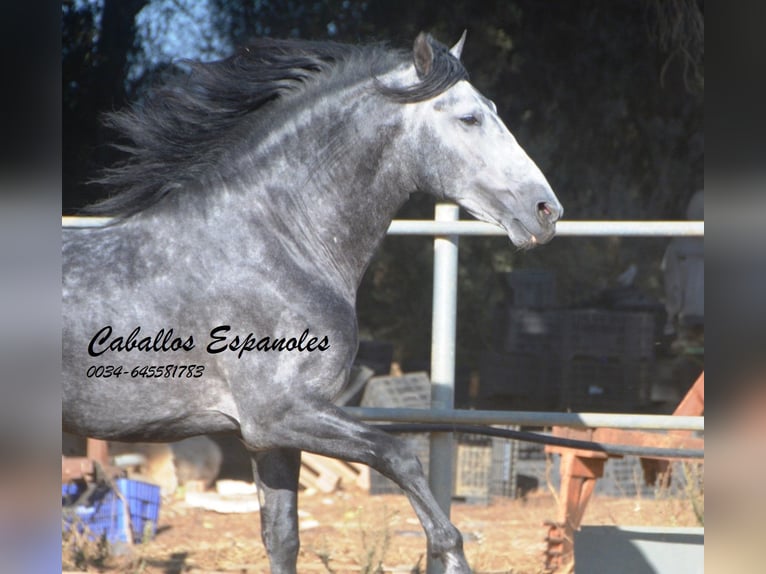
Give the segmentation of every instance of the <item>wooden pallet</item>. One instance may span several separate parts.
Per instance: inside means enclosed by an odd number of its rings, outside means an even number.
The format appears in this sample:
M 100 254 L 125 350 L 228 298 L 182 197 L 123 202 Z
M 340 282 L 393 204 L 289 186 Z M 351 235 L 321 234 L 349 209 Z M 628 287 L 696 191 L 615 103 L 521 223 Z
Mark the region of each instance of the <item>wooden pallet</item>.
M 357 488 L 365 490 L 369 490 L 369 468 L 365 465 L 357 463 L 351 463 L 310 453 L 303 452 L 301 460 L 301 471 L 299 481 L 301 486 L 306 489 L 312 489 L 324 493 L 330 493 L 340 488 Z

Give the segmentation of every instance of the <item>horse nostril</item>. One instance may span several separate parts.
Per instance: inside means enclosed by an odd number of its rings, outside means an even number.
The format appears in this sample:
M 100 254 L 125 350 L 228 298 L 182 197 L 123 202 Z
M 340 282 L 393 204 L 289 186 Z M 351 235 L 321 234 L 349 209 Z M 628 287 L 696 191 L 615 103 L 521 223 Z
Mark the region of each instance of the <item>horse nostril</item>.
M 537 203 L 537 209 L 539 217 L 543 220 L 551 223 L 556 222 L 560 218 L 561 214 L 561 210 L 556 206 L 544 201 L 542 201 Z

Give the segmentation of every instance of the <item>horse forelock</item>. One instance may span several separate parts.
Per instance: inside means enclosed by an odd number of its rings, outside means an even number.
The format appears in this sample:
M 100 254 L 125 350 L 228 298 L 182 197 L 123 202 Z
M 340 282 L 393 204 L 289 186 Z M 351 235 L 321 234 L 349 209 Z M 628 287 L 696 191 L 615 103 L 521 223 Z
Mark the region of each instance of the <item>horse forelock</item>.
M 402 87 L 393 87 L 387 86 L 376 80 L 376 86 L 379 92 L 389 99 L 401 103 L 417 103 L 431 98 L 449 89 L 461 80 L 468 80 L 469 76 L 459 59 L 452 55 L 447 47 L 435 40 L 430 35 L 426 38 L 432 48 L 433 58 L 429 72 L 416 84 Z
M 106 123 L 129 143 L 114 146 L 127 153 L 127 159 L 104 172 L 96 182 L 117 193 L 87 208 L 85 212 L 112 215 L 119 219 L 143 210 L 177 189 L 202 184 L 218 173 L 232 148 L 245 142 L 252 145 L 268 134 L 269 129 L 295 113 L 295 105 L 285 105 L 285 101 L 299 102 L 300 106 L 309 106 L 332 91 L 357 82 L 373 79 L 378 93 L 385 98 L 400 103 L 419 102 L 439 94 L 468 76 L 461 63 L 441 44 L 429 38 L 435 56 L 430 72 L 413 86 L 388 87 L 376 79 L 410 60 L 410 54 L 378 45 L 359 46 L 336 43 L 262 38 L 243 48 L 229 58 L 207 63 L 186 61 L 189 73 L 178 75 L 148 95 L 142 103 L 106 116 Z

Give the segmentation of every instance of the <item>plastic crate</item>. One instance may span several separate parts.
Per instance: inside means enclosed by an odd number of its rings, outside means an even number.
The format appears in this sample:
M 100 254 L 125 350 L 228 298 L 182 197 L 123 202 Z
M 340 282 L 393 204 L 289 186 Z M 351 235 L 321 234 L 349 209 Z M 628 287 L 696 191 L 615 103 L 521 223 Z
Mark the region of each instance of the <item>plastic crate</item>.
M 109 542 L 127 542 L 125 506 L 123 502 L 111 488 L 105 485 L 98 486 L 88 496 L 84 504 L 76 506 L 74 504 L 86 490 L 85 483 L 72 482 L 62 484 L 62 500 L 64 521 L 69 529 L 75 522 L 82 531 L 86 526 L 89 538 L 96 539 L 104 535 Z M 127 502 L 129 508 L 131 528 L 134 542 L 141 542 L 147 532 L 153 536 L 156 532 L 160 503 L 160 486 L 123 478 L 115 480 L 116 486 Z
M 505 321 L 503 337 L 503 350 L 513 353 L 522 353 L 540 355 L 558 355 L 561 345 L 561 336 L 559 323 L 561 314 L 557 311 L 545 311 L 529 309 L 507 308 L 504 317 Z
M 513 298 L 509 301 L 514 307 L 541 308 L 556 306 L 556 293 L 555 274 L 551 271 L 536 269 L 522 269 L 514 271 L 505 274 L 505 282 L 510 291 L 509 298 Z
M 559 361 L 554 355 L 539 355 L 523 353 L 496 353 L 487 351 L 482 354 L 480 366 L 480 378 L 478 398 L 477 402 L 480 408 L 520 410 L 550 410 L 556 403 L 558 394 L 555 384 L 559 379 Z
M 492 458 L 489 491 L 490 496 L 498 496 L 516 498 L 517 492 L 517 478 L 520 447 L 523 443 L 518 441 L 492 438 Z M 502 428 L 513 430 L 521 430 L 518 425 L 507 425 Z
M 71 482 L 62 483 L 62 506 L 71 505 L 82 492 L 84 488 L 80 482 L 76 482 Z
M 627 456 L 623 458 L 610 458 L 604 468 L 603 477 L 597 480 L 593 493 L 606 496 L 632 498 L 638 497 L 650 499 L 655 498 L 656 486 L 646 484 L 639 457 Z
M 506 439 L 481 437 L 474 435 L 458 435 L 458 441 L 455 468 L 454 495 L 463 498 L 468 502 L 479 503 L 488 503 L 491 498 L 496 496 L 510 498 L 516 498 L 535 488 L 530 486 L 533 482 L 537 487 L 545 481 L 541 480 L 525 471 L 525 461 L 519 457 L 530 447 L 538 447 L 543 466 L 540 475 L 544 478 L 544 454 L 541 445 Z M 513 430 L 521 430 L 518 425 L 501 427 Z
M 367 407 L 374 407 L 429 408 L 431 399 L 431 381 L 426 373 L 412 373 L 397 377 L 385 376 L 373 377 L 367 384 L 360 405 Z
M 374 377 L 367 384 L 361 402 L 362 407 L 382 407 L 421 408 L 426 409 L 430 408 L 431 392 L 431 383 L 426 373 L 413 373 L 398 377 Z M 400 438 L 407 441 L 419 459 L 426 475 L 428 474 L 430 442 L 430 434 L 400 434 Z M 402 492 L 396 484 L 373 469 L 370 471 L 370 488 L 369 493 L 373 495 L 384 494 L 398 494 Z
M 464 499 L 471 503 L 489 503 L 490 487 L 492 468 L 492 441 L 483 436 L 483 440 L 466 440 L 459 436 L 453 461 L 454 467 L 453 496 Z
M 644 406 L 649 402 L 653 365 L 651 361 L 622 360 L 611 358 L 576 357 L 564 363 L 562 371 L 562 391 L 560 408 L 564 410 L 579 411 L 628 411 Z
M 591 357 L 618 357 L 628 359 L 648 359 L 654 357 L 654 346 L 655 332 L 654 317 L 652 313 L 595 310 L 574 310 L 561 313 L 562 349 L 564 358 L 584 356 Z

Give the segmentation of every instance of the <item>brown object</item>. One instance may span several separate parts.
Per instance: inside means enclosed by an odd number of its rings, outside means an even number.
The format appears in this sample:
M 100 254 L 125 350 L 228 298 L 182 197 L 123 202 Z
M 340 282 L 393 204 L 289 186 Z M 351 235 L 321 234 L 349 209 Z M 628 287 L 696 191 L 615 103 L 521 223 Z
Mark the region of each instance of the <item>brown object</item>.
M 118 476 L 122 471 L 109 465 L 109 455 L 107 442 L 97 439 L 87 438 L 87 453 L 86 457 L 68 457 L 62 456 L 62 483 L 74 480 L 82 479 L 91 480 L 94 476 L 96 469 L 94 463 L 98 463 L 103 470 L 110 476 Z
M 62 456 L 62 483 L 92 476 L 94 471 L 93 461 L 85 457 L 66 457 Z
M 556 521 L 545 521 L 548 530 L 546 538 L 545 569 L 550 573 L 573 563 L 574 555 L 574 533 L 580 526 L 597 479 L 603 476 L 604 466 L 608 458 L 622 458 L 621 456 L 557 446 L 545 446 L 546 453 L 561 454 L 561 485 L 558 516 Z M 704 439 L 694 437 L 692 431 L 669 431 L 664 434 L 649 432 L 607 428 L 589 429 L 575 429 L 553 426 L 553 436 L 611 444 L 673 448 L 704 449 Z M 678 416 L 697 416 L 704 414 L 704 373 L 702 373 L 673 413 Z M 669 464 L 673 458 L 641 457 L 645 477 L 652 479 L 669 480 Z

